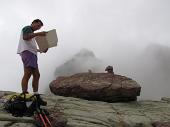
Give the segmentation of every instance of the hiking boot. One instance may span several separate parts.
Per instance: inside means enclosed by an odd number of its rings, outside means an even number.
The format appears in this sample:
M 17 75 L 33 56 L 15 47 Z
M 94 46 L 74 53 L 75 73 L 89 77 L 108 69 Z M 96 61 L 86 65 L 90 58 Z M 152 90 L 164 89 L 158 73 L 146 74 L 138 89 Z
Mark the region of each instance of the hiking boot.
M 40 94 L 35 94 L 36 97 L 39 105 L 46 106 L 47 104 L 47 102 L 43 100 L 42 99 L 40 96 Z
M 20 94 L 29 94 L 29 92 L 25 91 L 27 92 L 23 92 Z

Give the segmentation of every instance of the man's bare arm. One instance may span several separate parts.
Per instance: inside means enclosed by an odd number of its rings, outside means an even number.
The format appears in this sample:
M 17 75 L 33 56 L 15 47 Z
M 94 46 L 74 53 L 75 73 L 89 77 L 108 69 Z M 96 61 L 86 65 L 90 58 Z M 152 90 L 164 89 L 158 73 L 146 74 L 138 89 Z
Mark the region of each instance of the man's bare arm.
M 25 34 L 23 35 L 23 39 L 28 41 L 29 40 L 37 36 L 45 36 L 47 32 L 39 32 L 35 33 L 31 33 Z

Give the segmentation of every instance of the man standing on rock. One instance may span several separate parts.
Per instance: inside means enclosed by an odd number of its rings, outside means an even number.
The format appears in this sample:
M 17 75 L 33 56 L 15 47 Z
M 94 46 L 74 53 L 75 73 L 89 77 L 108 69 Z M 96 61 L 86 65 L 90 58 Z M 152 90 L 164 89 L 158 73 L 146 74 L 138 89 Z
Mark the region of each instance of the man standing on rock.
M 18 48 L 17 53 L 20 54 L 24 67 L 24 74 L 21 82 L 22 90 L 23 93 L 28 93 L 28 82 L 31 76 L 33 76 L 32 85 L 33 91 L 37 98 L 37 99 L 41 105 L 46 105 L 47 103 L 40 98 L 40 94 L 38 93 L 39 81 L 40 75 L 38 67 L 37 58 L 37 52 L 41 52 L 37 49 L 37 47 L 35 39 L 36 36 L 46 36 L 46 32 L 40 32 L 34 33 L 34 31 L 39 30 L 43 25 L 42 21 L 39 19 L 35 19 L 31 24 L 30 26 L 26 26 L 22 29 L 20 38 Z M 44 53 L 48 51 L 46 49 L 46 51 Z

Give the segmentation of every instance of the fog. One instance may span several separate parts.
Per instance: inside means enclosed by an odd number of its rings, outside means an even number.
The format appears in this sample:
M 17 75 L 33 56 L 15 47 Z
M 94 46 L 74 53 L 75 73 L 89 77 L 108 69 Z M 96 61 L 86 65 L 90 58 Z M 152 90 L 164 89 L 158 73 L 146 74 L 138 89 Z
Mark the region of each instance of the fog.
M 0 68 L 1 76 L 0 85 L 1 90 L 7 90 L 21 92 L 21 86 L 20 84 L 23 73 L 23 66 L 20 57 L 16 52 L 20 34 L 22 28 L 27 25 L 30 25 L 33 20 L 38 18 L 43 21 L 44 25 L 40 30 L 44 31 L 56 28 L 59 40 L 58 46 L 50 49 L 46 54 L 38 54 L 38 62 L 41 75 L 39 92 L 43 93 L 47 90 L 50 82 L 56 78 L 55 74 L 55 70 L 69 60 L 82 49 L 87 49 L 93 52 L 97 58 L 103 62 L 105 66 L 112 65 L 116 74 L 124 75 L 133 78 L 142 86 L 141 99 L 158 99 L 164 96 L 170 96 L 170 78 L 169 80 L 170 70 L 169 63 L 170 54 L 169 50 L 170 44 L 170 27 L 169 23 L 170 21 L 169 10 L 170 0 L 54 0 L 45 1 L 37 0 L 36 1 L 30 0 L 1 0 L 0 5 L 0 52 L 1 64 Z M 32 91 L 31 86 L 31 82 L 29 82 L 29 91 Z

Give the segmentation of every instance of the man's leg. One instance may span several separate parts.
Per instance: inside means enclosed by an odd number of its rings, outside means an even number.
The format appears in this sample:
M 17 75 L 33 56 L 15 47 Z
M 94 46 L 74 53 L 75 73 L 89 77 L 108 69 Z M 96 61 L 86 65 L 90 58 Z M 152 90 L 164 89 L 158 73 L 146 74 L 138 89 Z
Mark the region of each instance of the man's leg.
M 36 96 L 38 100 L 40 105 L 46 106 L 47 104 L 47 102 L 42 100 L 42 97 L 41 99 L 40 94 L 38 94 L 39 81 L 40 75 L 39 70 L 37 67 L 33 72 L 33 79 L 32 84 L 34 95 L 36 95 Z
M 24 75 L 22 79 L 21 86 L 22 84 L 22 92 L 25 93 L 29 91 L 27 91 L 28 87 L 28 82 L 32 74 L 32 68 L 28 67 L 24 67 Z
M 40 75 L 39 70 L 37 67 L 33 72 L 33 78 L 32 85 L 33 91 L 34 93 L 38 92 L 39 82 Z

